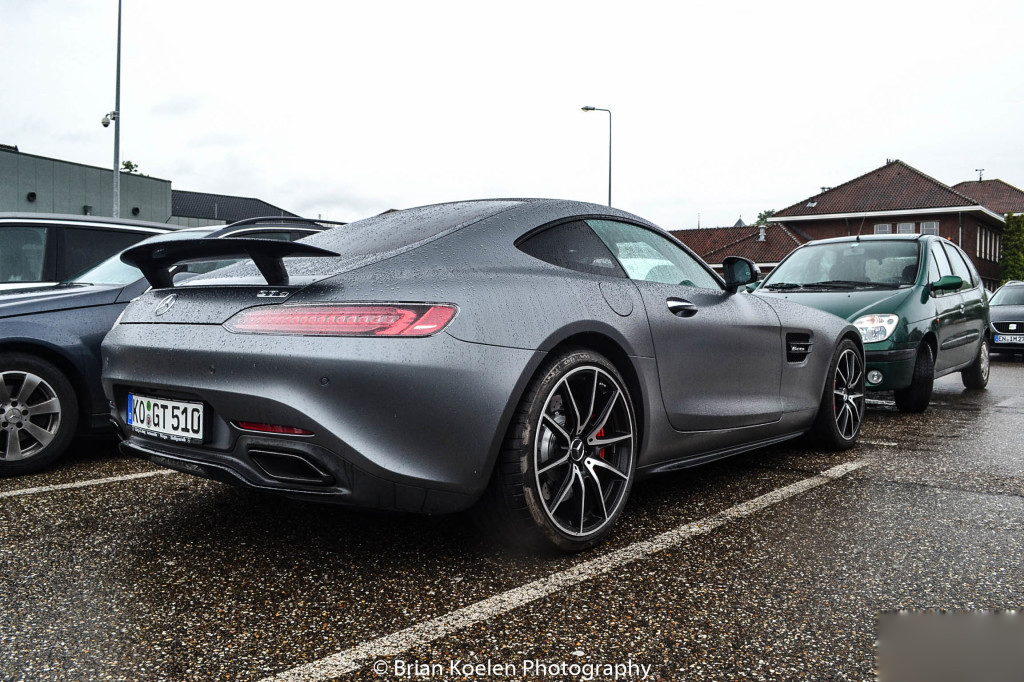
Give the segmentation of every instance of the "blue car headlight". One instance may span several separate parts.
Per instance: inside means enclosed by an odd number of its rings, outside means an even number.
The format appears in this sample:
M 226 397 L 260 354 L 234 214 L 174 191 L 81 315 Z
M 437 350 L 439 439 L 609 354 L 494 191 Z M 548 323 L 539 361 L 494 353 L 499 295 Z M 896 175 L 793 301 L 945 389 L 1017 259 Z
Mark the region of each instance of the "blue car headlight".
M 896 328 L 899 321 L 899 316 L 891 314 L 873 314 L 859 317 L 853 323 L 860 333 L 865 343 L 872 343 L 886 340 L 892 335 Z

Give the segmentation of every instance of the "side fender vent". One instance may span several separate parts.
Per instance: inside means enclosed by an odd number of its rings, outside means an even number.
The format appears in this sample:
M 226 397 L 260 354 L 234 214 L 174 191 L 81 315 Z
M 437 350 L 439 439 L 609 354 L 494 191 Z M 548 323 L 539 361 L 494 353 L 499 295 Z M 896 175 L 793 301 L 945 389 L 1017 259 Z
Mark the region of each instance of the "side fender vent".
M 799 363 L 804 361 L 811 351 L 813 344 L 810 333 L 786 333 L 786 354 L 787 362 L 792 363 Z

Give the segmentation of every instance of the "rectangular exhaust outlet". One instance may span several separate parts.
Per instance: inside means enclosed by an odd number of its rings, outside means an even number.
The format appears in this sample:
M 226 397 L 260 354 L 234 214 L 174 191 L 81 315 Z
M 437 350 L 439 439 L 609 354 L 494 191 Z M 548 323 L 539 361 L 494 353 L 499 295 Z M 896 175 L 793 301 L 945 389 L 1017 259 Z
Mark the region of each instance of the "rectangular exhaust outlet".
M 334 477 L 323 470 L 304 456 L 297 454 L 264 450 L 250 449 L 248 453 L 250 457 L 263 473 L 273 479 L 284 482 L 312 485 L 328 485 L 334 482 Z

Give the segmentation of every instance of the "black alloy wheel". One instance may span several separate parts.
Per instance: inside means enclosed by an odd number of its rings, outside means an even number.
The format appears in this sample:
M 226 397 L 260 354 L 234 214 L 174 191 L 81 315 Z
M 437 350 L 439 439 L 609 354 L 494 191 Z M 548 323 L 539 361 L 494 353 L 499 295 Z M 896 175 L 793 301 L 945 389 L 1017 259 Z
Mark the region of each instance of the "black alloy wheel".
M 520 545 L 577 552 L 597 544 L 611 529 L 626 503 L 635 475 L 637 444 L 635 414 L 632 401 L 621 375 L 606 358 L 587 349 L 565 353 L 544 365 L 527 390 L 510 428 L 485 506 L 493 523 Z
M 845 338 L 837 347 L 831 363 L 815 426 L 815 433 L 821 443 L 827 447 L 838 450 L 850 448 L 855 443 L 862 426 L 865 402 L 865 377 L 863 355 L 855 343 Z

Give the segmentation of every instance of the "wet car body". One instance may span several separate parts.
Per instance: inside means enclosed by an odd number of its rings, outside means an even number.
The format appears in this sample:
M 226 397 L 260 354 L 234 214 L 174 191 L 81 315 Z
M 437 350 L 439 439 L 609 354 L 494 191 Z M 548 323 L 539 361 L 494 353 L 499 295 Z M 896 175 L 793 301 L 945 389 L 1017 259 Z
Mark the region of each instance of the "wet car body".
M 837 344 L 846 341 L 851 364 L 862 350 L 855 329 L 835 316 L 784 301 L 767 301 L 731 290 L 686 248 L 648 221 L 608 207 L 557 200 L 492 200 L 423 207 L 381 216 L 303 241 L 328 253 L 289 262 L 286 283 L 265 281 L 253 265 L 234 266 L 170 289 L 152 290 L 130 306 L 104 343 L 104 385 L 128 452 L 192 474 L 292 496 L 371 508 L 436 513 L 467 509 L 484 498 L 509 451 L 549 430 L 538 452 L 559 438 L 566 463 L 574 448 L 593 447 L 584 463 L 593 471 L 605 456 L 620 458 L 626 494 L 634 477 L 675 469 L 794 437 L 814 427 Z M 453 316 L 439 332 L 410 338 L 240 331 L 249 317 L 336 305 L 446 308 Z M 599 230 L 650 241 L 693 264 L 692 274 L 709 286 L 632 279 L 595 233 Z M 132 422 L 135 397 L 202 406 L 206 430 L 195 439 L 169 438 Z M 596 422 L 602 409 L 606 422 L 614 412 L 621 434 L 614 445 Z M 580 533 L 561 533 L 589 544 L 601 534 L 584 532 L 585 503 L 580 501 Z M 535 423 L 528 420 L 533 395 L 549 396 Z M 554 425 L 550 401 L 563 404 L 562 426 Z M 564 263 L 591 248 L 596 256 Z M 574 422 L 579 438 L 565 433 Z M 260 300 L 271 291 L 283 298 Z M 521 426 L 520 440 L 508 435 Z
M 992 338 L 991 352 L 1006 353 L 1017 353 L 1024 352 L 1024 282 L 1012 281 L 1006 283 L 995 292 L 990 300 L 990 309 L 991 323 L 990 334 Z
M 897 323 L 882 332 L 888 336 L 879 340 L 864 336 L 868 377 L 867 389 L 873 391 L 897 391 L 897 406 L 908 411 L 921 411 L 926 407 L 933 379 L 983 364 L 985 378 L 980 387 L 987 381 L 989 308 L 980 277 L 965 253 L 946 239 L 929 235 L 871 235 L 817 240 L 795 249 L 756 289 L 756 295 L 767 298 L 782 298 L 831 312 L 861 327 L 881 328 L 883 319 L 897 318 Z M 863 270 L 850 280 L 836 279 L 809 284 L 798 281 L 795 263 L 802 258 L 810 263 L 812 253 L 828 253 L 839 249 L 872 251 L 890 256 L 897 250 L 905 248 L 909 265 L 889 279 L 865 277 Z M 921 372 L 921 355 L 925 351 L 930 354 L 931 371 Z M 904 401 L 904 395 L 915 392 L 914 400 Z M 843 263 L 834 263 L 831 268 L 843 268 Z

